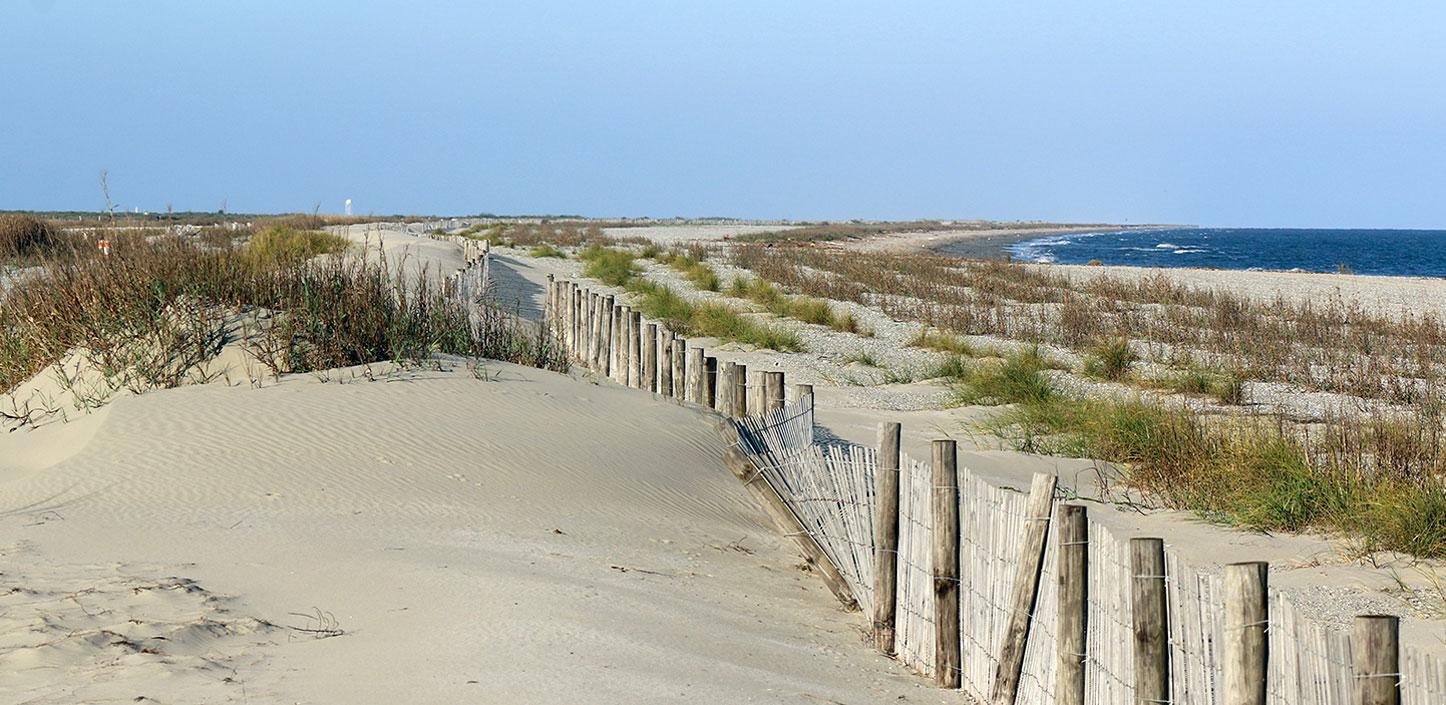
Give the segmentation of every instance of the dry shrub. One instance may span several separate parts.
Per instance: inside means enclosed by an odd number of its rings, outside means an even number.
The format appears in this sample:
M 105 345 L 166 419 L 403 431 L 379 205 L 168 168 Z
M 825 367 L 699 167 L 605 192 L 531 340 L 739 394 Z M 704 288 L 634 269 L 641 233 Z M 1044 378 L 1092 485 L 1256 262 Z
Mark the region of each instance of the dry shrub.
M 0 258 L 33 258 L 49 253 L 59 242 L 58 229 L 48 221 L 27 214 L 0 214 Z

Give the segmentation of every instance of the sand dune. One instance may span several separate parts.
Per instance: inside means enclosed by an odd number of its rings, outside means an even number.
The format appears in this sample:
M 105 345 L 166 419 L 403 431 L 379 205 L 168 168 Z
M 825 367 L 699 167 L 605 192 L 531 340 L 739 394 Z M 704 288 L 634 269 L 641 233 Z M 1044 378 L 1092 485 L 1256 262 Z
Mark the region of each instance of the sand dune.
M 51 465 L 15 461 L 73 441 L 68 424 L 8 434 L 0 442 L 0 521 L 11 541 L 3 551 L 4 604 L 0 604 L 0 701 L 419 703 L 492 702 L 961 702 L 962 695 L 934 691 L 862 643 L 860 617 L 841 613 L 722 465 L 717 437 L 709 417 L 641 393 L 496 362 L 477 372 L 454 360 L 440 370 L 400 371 L 384 366 L 289 378 L 261 389 L 211 384 L 125 397 L 96 419 L 89 442 Z

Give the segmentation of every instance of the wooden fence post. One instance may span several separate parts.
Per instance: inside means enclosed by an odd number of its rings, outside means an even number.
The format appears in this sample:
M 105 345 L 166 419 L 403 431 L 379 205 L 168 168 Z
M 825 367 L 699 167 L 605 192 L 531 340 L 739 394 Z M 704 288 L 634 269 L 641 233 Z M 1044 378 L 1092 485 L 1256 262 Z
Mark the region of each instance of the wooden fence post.
M 560 333 L 557 317 L 557 303 L 558 285 L 554 275 L 549 273 L 546 277 L 546 285 L 547 293 L 544 305 L 543 317 L 544 325 L 554 334 Z
M 585 312 L 586 295 L 580 285 L 573 284 L 573 306 L 574 310 L 573 333 L 573 351 L 574 359 L 581 359 L 583 349 Z
M 642 355 L 641 341 L 642 337 L 642 325 L 641 312 L 634 310 L 630 310 L 629 329 L 629 348 L 628 385 L 637 389 L 642 387 L 644 361 Z
M 718 359 L 713 356 L 705 356 L 704 361 L 704 395 L 703 404 L 711 409 L 717 409 L 718 369 Z
M 1267 688 L 1268 638 L 1268 564 L 1264 562 L 1245 562 L 1226 565 L 1224 572 L 1224 637 L 1222 669 L 1225 689 L 1224 705 L 1265 705 Z
M 619 306 L 618 325 L 616 371 L 614 378 L 620 385 L 627 386 L 629 379 L 629 372 L 631 365 L 629 337 L 631 322 L 631 308 L 627 306 Z
M 784 373 L 780 371 L 765 372 L 765 404 L 768 411 L 780 409 L 784 406 Z
M 1135 705 L 1158 705 L 1170 699 L 1169 636 L 1164 547 L 1163 540 L 1158 538 L 1136 538 L 1130 540 L 1135 678 Z
M 957 448 L 954 440 L 934 440 L 933 444 L 932 545 L 935 638 L 935 682 L 946 688 L 958 689 L 961 684 L 960 581 L 960 508 L 957 465 Z
M 695 404 L 703 404 L 706 397 L 706 381 L 704 355 L 704 350 L 700 347 L 689 348 L 686 365 L 687 383 L 687 400 Z
M 665 397 L 673 397 L 673 359 L 674 337 L 670 330 L 664 328 L 659 331 L 659 350 L 658 393 Z
M 757 416 L 764 413 L 766 409 L 764 386 L 765 372 L 755 370 L 747 380 L 747 410 L 749 415 Z
M 1400 705 L 1399 618 L 1394 616 L 1371 615 L 1356 617 L 1353 623 L 1351 645 L 1354 676 L 1353 705 Z
M 577 295 L 578 291 L 575 283 L 569 281 L 566 286 L 567 292 L 566 305 L 567 309 L 566 316 L 566 329 L 565 344 L 568 354 L 572 359 L 576 359 L 577 327 L 577 320 L 578 306 Z
M 1036 473 L 1033 478 L 1027 509 L 1026 525 L 1015 571 L 1009 619 L 1005 634 L 990 700 L 995 705 L 1011 705 L 1015 702 L 1040 581 L 1057 476 L 1047 473 Z
M 597 367 L 598 333 L 597 328 L 599 304 L 599 296 L 589 289 L 588 293 L 587 322 L 587 345 L 585 355 L 585 362 L 591 370 L 596 371 Z
M 644 363 L 644 372 L 642 386 L 645 390 L 656 393 L 658 386 L 658 363 L 657 324 L 650 323 L 645 326 L 642 340 Z
M 602 315 L 599 330 L 601 338 L 599 349 L 599 361 L 598 368 L 599 374 L 605 377 L 610 377 L 612 372 L 612 344 L 615 328 L 615 302 L 612 294 L 604 297 L 601 311 Z
M 809 384 L 793 384 L 794 396 L 794 400 L 797 401 L 802 399 L 807 396 L 812 396 L 813 392 L 813 385 Z
M 731 414 L 734 418 L 741 419 L 748 415 L 747 396 L 748 392 L 747 379 L 747 366 L 742 363 L 735 363 L 731 380 L 734 386 L 732 392 L 732 407 Z
M 687 385 L 686 358 L 688 347 L 686 339 L 675 336 L 674 341 L 672 362 L 673 366 L 673 398 L 680 400 L 686 400 Z
M 876 501 L 874 571 L 874 607 L 873 624 L 876 647 L 882 652 L 891 656 L 895 654 L 896 581 L 899 534 L 899 477 L 901 424 L 897 422 L 883 422 L 878 429 L 877 464 L 875 480 Z
M 722 364 L 718 373 L 717 386 L 717 403 L 716 410 L 725 416 L 731 416 L 734 405 L 733 396 L 735 385 L 733 380 L 737 365 L 730 361 Z
M 1087 644 L 1088 614 L 1088 571 L 1089 537 L 1087 508 L 1080 505 L 1063 505 L 1058 508 L 1058 622 L 1056 640 L 1057 673 L 1055 695 L 1055 705 L 1084 705 L 1085 689 L 1085 664 Z

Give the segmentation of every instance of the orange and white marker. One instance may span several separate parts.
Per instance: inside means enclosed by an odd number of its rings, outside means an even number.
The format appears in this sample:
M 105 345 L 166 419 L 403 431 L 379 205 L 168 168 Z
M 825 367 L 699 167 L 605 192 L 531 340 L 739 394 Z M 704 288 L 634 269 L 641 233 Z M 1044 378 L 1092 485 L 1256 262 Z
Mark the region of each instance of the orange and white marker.
M 99 240 L 98 243 L 98 248 L 104 255 L 108 256 L 111 252 L 111 244 L 109 240 Z

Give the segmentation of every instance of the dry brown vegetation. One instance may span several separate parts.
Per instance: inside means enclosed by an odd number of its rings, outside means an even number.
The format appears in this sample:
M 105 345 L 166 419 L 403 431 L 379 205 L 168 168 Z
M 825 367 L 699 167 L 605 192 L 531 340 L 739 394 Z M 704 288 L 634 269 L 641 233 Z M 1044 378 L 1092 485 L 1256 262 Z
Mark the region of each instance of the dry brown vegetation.
M 90 247 L 63 250 L 43 261 L 39 270 L 16 281 L 0 294 L 0 393 L 8 391 L 76 351 L 112 386 L 140 391 L 194 382 L 198 370 L 231 342 L 243 346 L 245 354 L 273 374 L 313 371 L 380 361 L 420 362 L 436 352 L 489 358 L 557 369 L 565 363 L 552 341 L 535 334 L 487 302 L 464 302 L 447 295 L 423 271 L 412 277 L 400 277 L 388 262 L 354 256 L 309 257 L 333 249 L 336 243 L 321 234 L 274 227 L 247 244 L 178 237 L 161 232 L 132 231 L 112 233 L 113 253 L 105 257 Z
M 1446 378 L 1446 325 L 1430 314 L 1377 312 L 1348 301 L 1259 303 L 1229 292 L 1183 286 L 1162 275 L 1132 282 L 1103 275 L 1079 282 L 1041 268 L 999 261 L 973 261 L 923 254 L 873 254 L 862 258 L 819 247 L 739 245 L 733 249 L 733 263 L 797 292 L 876 306 L 896 319 L 919 321 L 937 330 L 920 335 L 919 345 L 956 352 L 965 360 L 972 351 L 959 335 L 976 335 L 1069 348 L 1082 356 L 1081 374 L 1153 388 L 1211 395 L 1224 404 L 1243 404 L 1248 381 L 1279 382 L 1297 390 L 1337 393 L 1342 403 L 1309 417 L 1277 414 L 1262 406 L 1229 414 L 1135 397 L 1084 398 L 1060 392 L 1037 353 L 1014 355 L 1004 363 L 960 364 L 957 379 L 965 401 L 1012 405 L 993 429 L 1027 449 L 1098 458 L 1121 463 L 1131 484 L 1172 505 L 1261 529 L 1333 528 L 1363 540 L 1363 548 L 1399 550 L 1423 556 L 1446 556 L 1446 462 L 1443 458 L 1442 380 Z M 1139 379 L 1131 369 L 1139 354 L 1174 373 Z

